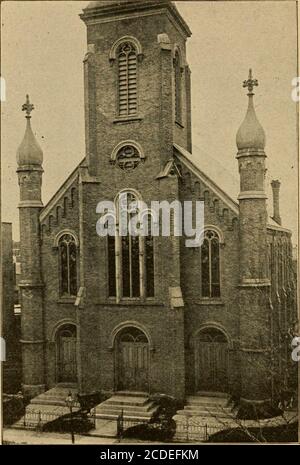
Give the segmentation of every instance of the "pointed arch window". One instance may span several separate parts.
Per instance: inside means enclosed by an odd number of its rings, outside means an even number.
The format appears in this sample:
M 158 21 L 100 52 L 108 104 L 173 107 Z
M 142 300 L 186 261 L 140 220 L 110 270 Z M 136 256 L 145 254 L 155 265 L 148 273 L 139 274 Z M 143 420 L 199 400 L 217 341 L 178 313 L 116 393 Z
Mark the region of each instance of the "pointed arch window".
M 180 56 L 178 50 L 176 50 L 174 60 L 174 79 L 175 87 L 174 85 L 175 91 L 175 121 L 181 124 L 182 120 L 182 82 L 181 69 Z
M 120 44 L 117 52 L 118 62 L 118 110 L 119 116 L 129 116 L 137 114 L 137 51 L 135 45 L 131 42 L 127 41 Z
M 72 297 L 77 295 L 77 247 L 75 239 L 73 235 L 68 233 L 63 235 L 58 239 L 59 261 L 60 287 L 60 295 L 63 297 Z
M 125 235 L 120 235 L 120 219 L 118 220 L 116 236 L 108 236 L 108 288 L 110 297 L 116 297 L 118 301 L 121 298 L 141 298 L 154 297 L 154 255 L 153 238 L 151 235 L 151 220 L 149 214 L 147 218 L 148 226 L 148 235 L 134 235 L 129 232 Z M 128 206 L 136 204 L 138 198 L 134 193 L 130 192 L 124 193 L 123 191 L 122 198 L 126 195 L 126 201 Z M 130 213 L 130 207 L 126 219 L 127 225 L 135 213 Z M 117 212 L 120 210 L 117 204 Z M 117 202 L 119 202 L 120 194 Z
M 202 297 L 215 298 L 220 297 L 220 240 L 219 236 L 216 231 L 210 230 L 205 230 L 204 235 L 203 242 L 201 246 L 201 283 Z

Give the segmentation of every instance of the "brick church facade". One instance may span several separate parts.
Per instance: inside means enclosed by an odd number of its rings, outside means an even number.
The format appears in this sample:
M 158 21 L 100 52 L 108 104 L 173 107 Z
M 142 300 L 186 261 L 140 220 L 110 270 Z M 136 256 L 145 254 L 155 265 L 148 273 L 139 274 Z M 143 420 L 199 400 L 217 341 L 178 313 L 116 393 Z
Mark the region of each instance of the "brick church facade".
M 223 391 L 249 401 L 262 401 L 277 397 L 279 387 L 288 384 L 289 343 L 283 336 L 295 319 L 295 290 L 293 281 L 291 232 L 281 225 L 279 206 L 279 181 L 273 181 L 274 213 L 272 219 L 267 215 L 265 187 L 266 156 L 264 131 L 256 117 L 253 101 L 253 90 L 257 82 L 251 75 L 246 83 L 249 103 L 246 117 L 237 134 L 237 167 L 240 177 L 240 191 L 237 201 L 233 200 L 192 161 L 190 69 L 186 59 L 186 42 L 192 33 L 173 3 L 168 0 L 91 2 L 80 16 L 87 28 L 87 53 L 84 60 L 86 156 L 46 205 L 42 205 L 42 152 L 33 134 L 30 122 L 32 107 L 28 99 L 24 107 L 28 125 L 17 155 L 20 195 L 21 267 L 23 390 L 30 398 L 61 383 L 76 385 L 80 393 L 131 391 L 168 394 L 182 400 L 189 394 L 206 391 Z M 184 236 L 152 237 L 100 237 L 95 229 L 100 216 L 96 210 L 98 203 L 105 200 L 117 202 L 120 192 L 126 192 L 127 198 L 143 200 L 148 206 L 151 201 L 203 200 L 205 210 L 205 228 L 201 247 L 186 247 Z

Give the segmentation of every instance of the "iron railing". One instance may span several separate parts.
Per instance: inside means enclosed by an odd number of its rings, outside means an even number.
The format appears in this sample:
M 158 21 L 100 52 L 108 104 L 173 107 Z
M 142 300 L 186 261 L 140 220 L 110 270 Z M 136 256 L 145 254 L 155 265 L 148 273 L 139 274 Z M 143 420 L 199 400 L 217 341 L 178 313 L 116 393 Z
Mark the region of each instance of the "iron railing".
M 208 440 L 211 435 L 226 428 L 222 425 L 213 425 L 208 423 L 200 422 L 194 418 L 186 416 L 186 418 L 182 421 L 176 421 L 176 429 L 173 436 L 169 441 L 176 442 L 204 442 Z M 47 412 L 38 410 L 36 411 L 26 411 L 22 419 L 12 426 L 27 429 L 33 429 L 37 431 L 42 431 L 44 425 L 67 414 L 60 412 Z M 149 423 L 148 420 L 142 421 L 137 419 L 135 420 L 124 417 L 124 411 L 122 410 L 116 420 L 116 436 L 119 442 L 123 440 L 126 431 L 135 426 Z M 96 422 L 97 418 L 96 409 L 94 408 L 86 414 L 86 418 L 90 421 L 94 428 L 96 428 Z M 164 425 L 160 422 L 151 422 L 151 429 L 164 430 Z M 78 412 L 73 412 L 74 418 L 75 418 Z
M 199 423 L 198 421 L 194 421 L 191 417 L 186 417 L 185 421 L 176 422 L 176 431 L 172 441 L 197 442 L 206 442 L 212 434 L 215 434 L 225 428 L 221 425 L 214 425 L 207 423 Z

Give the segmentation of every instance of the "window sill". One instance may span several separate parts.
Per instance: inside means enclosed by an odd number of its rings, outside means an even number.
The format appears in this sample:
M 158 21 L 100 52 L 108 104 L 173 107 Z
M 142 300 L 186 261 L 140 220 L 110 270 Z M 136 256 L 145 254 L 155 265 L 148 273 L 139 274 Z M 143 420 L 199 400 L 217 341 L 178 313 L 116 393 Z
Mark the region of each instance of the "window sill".
M 196 300 L 193 302 L 199 305 L 225 305 L 224 301 L 220 298 L 201 298 Z
M 122 116 L 116 117 L 113 121 L 114 124 L 125 123 L 125 124 L 128 123 L 141 121 L 143 118 L 143 117 L 136 115 L 129 116 L 131 115 L 127 116 Z
M 145 299 L 143 300 L 138 298 L 134 299 L 135 298 L 129 299 L 122 299 L 117 303 L 115 299 L 113 298 L 108 298 L 108 299 L 104 301 L 100 301 L 96 304 L 101 305 L 122 306 L 132 306 L 136 305 L 143 306 L 164 306 L 164 303 L 163 303 L 152 298 Z
M 60 297 L 57 301 L 58 304 L 74 304 L 76 300 L 76 297 Z

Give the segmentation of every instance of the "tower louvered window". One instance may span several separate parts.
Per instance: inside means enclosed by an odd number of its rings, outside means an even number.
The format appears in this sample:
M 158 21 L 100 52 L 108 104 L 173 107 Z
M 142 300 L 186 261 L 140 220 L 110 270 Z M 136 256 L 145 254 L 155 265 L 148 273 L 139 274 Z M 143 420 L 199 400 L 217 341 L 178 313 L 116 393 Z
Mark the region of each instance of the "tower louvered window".
M 135 47 L 131 43 L 127 42 L 120 45 L 118 54 L 119 64 L 118 89 L 119 95 L 119 116 L 125 116 L 137 114 L 137 55 Z

